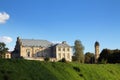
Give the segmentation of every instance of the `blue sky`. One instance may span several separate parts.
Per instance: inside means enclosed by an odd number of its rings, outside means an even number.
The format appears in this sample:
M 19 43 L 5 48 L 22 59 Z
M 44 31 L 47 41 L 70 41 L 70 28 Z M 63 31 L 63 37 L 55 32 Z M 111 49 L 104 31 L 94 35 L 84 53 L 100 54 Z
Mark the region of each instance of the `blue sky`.
M 101 42 L 100 43 L 100 47 L 102 51 L 103 48 L 116 49 L 116 48 L 120 49 L 120 43 L 119 45 L 120 39 L 120 12 L 120 0 L 0 0 L 0 13 L 6 12 L 9 16 L 9 20 L 7 20 L 5 24 L 0 24 L 0 37 L 6 36 L 12 38 L 12 42 L 6 43 L 10 50 L 14 48 L 16 42 L 16 38 L 19 36 L 21 37 L 19 38 L 38 39 L 44 39 L 50 41 L 56 42 L 67 41 L 70 45 L 74 45 L 74 42 L 76 39 L 81 40 L 85 48 L 85 52 L 94 52 L 94 45 L 95 41 Z

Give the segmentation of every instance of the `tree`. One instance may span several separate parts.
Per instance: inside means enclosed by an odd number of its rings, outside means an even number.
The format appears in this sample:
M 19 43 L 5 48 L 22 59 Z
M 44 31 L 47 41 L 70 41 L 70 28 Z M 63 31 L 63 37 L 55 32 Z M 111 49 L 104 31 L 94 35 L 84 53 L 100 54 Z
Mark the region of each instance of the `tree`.
M 76 40 L 74 44 L 74 48 L 75 52 L 74 54 L 75 58 L 75 61 L 82 63 L 84 63 L 84 48 L 80 40 Z
M 0 58 L 5 58 L 5 54 L 8 52 L 8 48 L 6 48 L 6 44 L 2 42 L 0 42 Z
M 95 57 L 93 53 L 87 52 L 85 55 L 85 63 L 94 63 L 94 59 L 95 61 L 94 57 Z
M 113 50 L 107 49 L 103 49 L 101 53 L 100 52 L 99 62 L 102 63 L 120 63 L 120 50 L 117 49 Z

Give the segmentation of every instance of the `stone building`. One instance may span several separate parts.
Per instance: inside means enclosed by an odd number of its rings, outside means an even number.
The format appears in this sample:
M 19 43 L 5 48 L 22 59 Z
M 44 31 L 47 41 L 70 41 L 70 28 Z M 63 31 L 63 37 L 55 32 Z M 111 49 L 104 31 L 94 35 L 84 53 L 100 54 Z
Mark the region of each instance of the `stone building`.
M 21 57 L 25 59 L 34 60 L 39 60 L 43 61 L 45 59 L 43 58 L 49 57 L 51 61 L 58 61 L 62 59 L 63 58 L 64 58 L 68 61 L 69 61 L 73 60 L 71 58 L 72 50 L 71 48 L 65 41 L 59 44 L 54 44 L 46 40 L 42 40 L 28 39 L 20 39 L 18 36 L 17 39 L 16 43 L 15 48 L 12 54 L 12 58 L 19 58 Z
M 11 59 L 11 52 L 7 52 L 5 55 L 5 59 Z
M 99 55 L 100 55 L 99 46 L 100 48 L 99 42 L 96 41 L 95 44 L 95 63 L 99 62 L 98 61 Z

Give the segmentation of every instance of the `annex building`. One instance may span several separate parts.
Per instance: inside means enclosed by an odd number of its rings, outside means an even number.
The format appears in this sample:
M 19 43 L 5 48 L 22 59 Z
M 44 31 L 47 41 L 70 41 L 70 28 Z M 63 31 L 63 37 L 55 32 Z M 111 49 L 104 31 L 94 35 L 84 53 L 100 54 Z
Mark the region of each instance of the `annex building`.
M 16 43 L 15 48 L 12 54 L 12 58 L 19 58 L 21 57 L 25 59 L 32 60 L 38 60 L 43 61 L 46 57 L 50 58 L 50 61 L 58 61 L 64 58 L 68 61 L 72 61 L 72 50 L 71 46 L 70 46 L 65 42 L 67 41 L 63 41 L 62 43 L 57 44 L 53 44 L 53 43 L 46 40 L 42 40 L 30 39 L 20 39 L 18 36 L 17 39 Z

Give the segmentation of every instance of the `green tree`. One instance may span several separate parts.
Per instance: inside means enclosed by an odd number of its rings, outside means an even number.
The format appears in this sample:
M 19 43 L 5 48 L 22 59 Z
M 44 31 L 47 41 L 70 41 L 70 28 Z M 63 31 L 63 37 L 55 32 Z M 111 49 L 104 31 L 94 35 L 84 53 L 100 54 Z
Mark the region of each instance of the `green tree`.
M 0 58 L 5 58 L 5 54 L 8 52 L 8 48 L 6 48 L 6 44 L 2 42 L 0 42 Z
M 89 52 L 88 51 L 85 55 L 85 63 L 94 63 L 94 54 Z
M 74 44 L 74 48 L 75 52 L 74 54 L 75 58 L 75 61 L 82 63 L 84 63 L 84 48 L 80 40 L 76 40 Z

